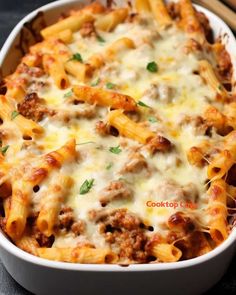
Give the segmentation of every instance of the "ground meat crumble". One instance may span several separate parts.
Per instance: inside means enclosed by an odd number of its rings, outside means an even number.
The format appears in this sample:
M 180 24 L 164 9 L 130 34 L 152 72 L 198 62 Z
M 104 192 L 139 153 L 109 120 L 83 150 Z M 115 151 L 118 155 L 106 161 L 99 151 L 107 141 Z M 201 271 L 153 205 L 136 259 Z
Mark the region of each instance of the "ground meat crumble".
M 141 221 L 139 217 L 127 212 L 127 209 L 118 209 L 113 211 L 109 214 L 105 215 L 101 215 L 101 219 L 98 221 L 100 225 L 100 233 L 104 235 L 105 239 L 114 249 L 117 248 L 118 250 L 118 254 L 122 263 L 127 263 L 132 262 L 143 263 L 148 260 L 148 254 L 145 250 L 145 246 L 147 242 L 147 237 Z

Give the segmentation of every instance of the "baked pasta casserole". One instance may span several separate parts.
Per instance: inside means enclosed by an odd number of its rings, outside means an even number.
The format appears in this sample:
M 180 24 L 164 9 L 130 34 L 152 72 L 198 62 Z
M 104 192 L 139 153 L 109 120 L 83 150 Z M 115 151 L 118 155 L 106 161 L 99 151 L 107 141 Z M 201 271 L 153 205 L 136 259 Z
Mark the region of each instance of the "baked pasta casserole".
M 231 59 L 220 38 L 214 38 L 209 22 L 205 15 L 194 8 L 189 0 L 165 3 L 161 0 L 137 0 L 118 7 L 109 1 L 106 7 L 97 1 L 80 9 L 68 11 L 57 22 L 41 30 L 41 41 L 29 48 L 28 52 L 21 60 L 14 73 L 4 78 L 0 98 L 0 223 L 2 229 L 16 246 L 34 255 L 51 260 L 78 263 L 112 263 L 123 264 L 171 262 L 193 258 L 209 252 L 226 239 L 234 225 L 236 189 L 236 98 Z

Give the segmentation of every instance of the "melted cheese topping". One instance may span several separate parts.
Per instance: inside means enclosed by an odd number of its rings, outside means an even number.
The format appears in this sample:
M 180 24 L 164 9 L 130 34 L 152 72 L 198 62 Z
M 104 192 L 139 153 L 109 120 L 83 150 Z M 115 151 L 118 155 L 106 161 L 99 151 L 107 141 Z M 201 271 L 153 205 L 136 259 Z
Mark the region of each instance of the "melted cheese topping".
M 131 185 L 134 195 L 133 200 L 115 200 L 109 203 L 105 208 L 126 208 L 139 216 L 149 225 L 153 226 L 154 231 L 163 233 L 167 231 L 165 224 L 169 216 L 178 210 L 171 207 L 151 207 L 147 206 L 148 201 L 157 202 L 166 201 L 178 203 L 179 210 L 195 214 L 191 210 L 180 207 L 181 201 L 186 202 L 182 194 L 175 194 L 172 187 L 168 190 L 166 183 L 173 182 L 182 187 L 192 184 L 197 193 L 198 197 L 190 191 L 187 197 L 189 202 L 196 203 L 197 210 L 206 204 L 205 190 L 206 171 L 190 165 L 186 158 L 186 152 L 192 146 L 198 145 L 203 139 L 204 135 L 196 135 L 193 126 L 186 124 L 180 128 L 175 124 L 183 115 L 201 115 L 203 109 L 215 95 L 194 72 L 198 67 L 198 58 L 192 54 L 187 55 L 183 54 L 183 48 L 188 39 L 184 33 L 174 26 L 164 31 L 154 28 L 152 22 L 147 24 L 143 21 L 144 25 L 137 23 L 126 23 L 118 25 L 114 31 L 110 33 L 98 32 L 105 41 L 101 43 L 91 38 L 82 38 L 79 32 L 74 34 L 74 42 L 68 46 L 74 53 L 79 52 L 85 61 L 94 53 L 102 52 L 116 40 L 122 37 L 127 37 L 134 41 L 136 48 L 119 54 L 118 58 L 113 62 L 108 62 L 95 79 L 99 77 L 104 83 L 113 82 L 121 93 L 127 94 L 151 107 L 151 111 L 145 108 L 140 108 L 144 120 L 150 118 L 152 111 L 160 117 L 160 122 L 150 124 L 150 128 L 155 131 L 160 130 L 174 145 L 174 150 L 168 153 L 158 153 L 153 156 L 143 153 L 148 165 L 152 171 L 150 177 L 145 171 L 137 174 L 130 174 L 122 175 L 121 170 L 129 159 L 130 150 L 139 145 L 137 142 L 119 137 L 101 137 L 95 131 L 95 125 L 99 118 L 105 119 L 108 109 L 96 108 L 97 116 L 93 119 L 72 119 L 67 125 L 56 122 L 51 122 L 47 119 L 43 122 L 46 132 L 45 137 L 38 141 L 44 146 L 45 153 L 62 145 L 70 138 L 76 138 L 77 148 L 81 155 L 81 160 L 73 165 L 68 172 L 74 179 L 75 184 L 68 197 L 66 203 L 74 209 L 75 214 L 78 219 L 86 220 L 87 227 L 85 236 L 98 247 L 104 246 L 105 241 L 97 232 L 96 225 L 88 219 L 88 212 L 93 209 L 102 209 L 99 200 L 101 192 L 109 183 L 122 177 Z M 68 109 L 64 95 L 66 91 L 59 90 L 51 83 L 47 92 L 38 94 L 44 98 L 49 106 L 64 110 Z M 54 246 L 62 246 L 75 245 L 82 237 L 74 237 L 71 233 L 65 236 L 56 238 Z M 94 187 L 85 195 L 79 195 L 80 186 L 87 179 L 94 179 Z M 127 146 L 117 155 L 109 152 L 109 147 L 120 145 L 125 139 Z M 145 69 L 150 61 L 155 61 L 158 65 L 158 73 L 152 73 Z M 159 85 L 159 97 L 150 95 L 152 84 Z M 166 94 L 167 102 L 165 98 L 165 92 L 172 89 L 172 94 Z M 159 193 L 163 187 L 167 188 L 163 195 Z M 72 83 L 77 84 L 79 83 L 71 78 Z M 111 169 L 105 168 L 111 163 Z M 84 145 L 78 144 L 92 142 Z
M 151 130 L 166 137 L 171 141 L 173 148 L 168 152 L 151 155 L 139 143 L 121 136 L 115 137 L 110 135 L 102 137 L 95 130 L 96 123 L 100 120 L 105 120 L 110 109 L 102 107 L 95 107 L 95 116 L 88 119 L 74 115 L 76 111 L 91 107 L 86 104 L 73 105 L 65 95 L 70 89 L 62 90 L 57 88 L 50 77 L 46 76 L 41 78 L 47 80 L 47 86 L 42 88 L 38 93 L 39 97 L 45 100 L 48 108 L 68 117 L 66 122 L 48 117 L 39 123 L 45 128 L 45 134 L 37 139 L 34 153 L 45 153 L 57 149 L 68 140 L 75 137 L 80 158 L 75 163 L 63 166 L 60 170 L 73 178 L 74 184 L 66 198 L 65 204 L 73 208 L 76 220 L 83 219 L 86 223 L 86 229 L 84 235 L 76 236 L 70 233 L 56 235 L 54 245 L 58 247 L 75 246 L 82 241 L 90 241 L 97 247 L 104 247 L 106 243 L 96 224 L 88 218 L 88 211 L 103 209 L 99 200 L 102 190 L 109 185 L 112 181 L 121 179 L 133 190 L 133 198 L 125 200 L 119 199 L 113 200 L 107 204 L 106 209 L 126 208 L 140 217 L 146 225 L 152 226 L 155 232 L 165 235 L 169 232 L 166 223 L 169 217 L 178 210 L 199 218 L 202 224 L 207 224 L 209 218 L 200 212 L 207 205 L 205 180 L 206 182 L 206 168 L 198 168 L 189 164 L 185 153 L 193 146 L 200 144 L 207 136 L 196 132 L 196 127 L 192 124 L 180 124 L 181 120 L 187 116 L 196 116 L 201 115 L 210 102 L 214 100 L 215 94 L 195 72 L 198 68 L 199 55 L 192 53 L 184 54 L 184 46 L 190 38 L 174 25 L 164 30 L 155 23 L 152 16 L 147 14 L 144 18 L 128 23 L 119 24 L 113 32 L 97 32 L 105 41 L 100 43 L 95 37 L 83 38 L 78 31 L 73 34 L 73 42 L 68 46 L 73 53 L 79 52 L 85 62 L 94 53 L 102 53 L 116 40 L 123 37 L 132 39 L 137 48 L 123 51 L 119 53 L 114 61 L 106 62 L 105 66 L 95 73 L 89 84 L 99 78 L 101 82 L 97 87 L 106 87 L 106 83 L 110 82 L 115 84 L 116 91 L 132 96 L 136 101 L 140 100 L 150 107 L 139 106 L 140 121 L 144 121 Z M 149 169 L 144 169 L 138 173 L 125 173 L 121 171 L 130 160 L 130 153 L 138 146 L 147 163 Z M 33 193 L 33 207 L 39 211 L 40 194 L 48 189 L 48 180 L 42 183 L 40 192 Z M 94 179 L 94 184 L 87 194 L 81 195 L 80 188 L 84 181 Z M 163 205 L 159 207 L 148 206 L 148 201 L 153 203 L 166 202 L 178 204 L 177 208 Z M 148 63 L 156 61 L 158 68 L 157 73 L 152 73 L 146 69 Z M 192 210 L 188 208 L 180 207 L 181 202 L 191 202 L 196 205 L 196 209 Z M 122 151 L 118 154 L 110 153 L 109 148 L 119 146 Z M 71 85 L 82 84 L 69 75 Z M 153 116 L 157 117 L 158 121 L 150 122 Z M 11 158 L 11 153 L 6 156 Z M 36 149 L 40 146 L 40 152 Z

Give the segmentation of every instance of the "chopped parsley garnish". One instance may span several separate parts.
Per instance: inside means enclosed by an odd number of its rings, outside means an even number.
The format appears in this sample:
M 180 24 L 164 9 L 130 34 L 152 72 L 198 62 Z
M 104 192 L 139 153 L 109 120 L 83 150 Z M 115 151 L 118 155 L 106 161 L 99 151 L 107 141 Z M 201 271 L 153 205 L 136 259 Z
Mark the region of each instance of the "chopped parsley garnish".
M 137 105 L 148 108 L 152 108 L 151 107 L 144 103 L 145 102 L 139 101 L 137 104 Z
M 92 82 L 91 83 L 92 88 L 93 87 L 98 85 L 100 82 L 100 78 L 97 78 L 97 79 Z
M 70 91 L 64 94 L 64 98 L 67 98 L 73 95 L 73 91 L 71 89 Z
M 19 114 L 19 112 L 15 110 L 15 112 L 14 110 L 11 114 L 11 120 L 14 120 Z
M 106 42 L 105 41 L 104 38 L 103 38 L 99 35 L 97 35 L 97 40 L 102 43 Z
M 154 117 L 149 117 L 148 120 L 150 123 L 156 123 L 158 120 Z
M 0 153 L 1 151 L 2 155 L 5 155 L 9 147 L 9 145 L 7 145 L 5 146 L 0 148 Z
M 223 90 L 222 84 L 221 86 L 219 83 L 218 88 L 219 90 Z
M 113 83 L 109 82 L 107 83 L 106 84 L 106 88 L 109 89 L 113 89 L 116 85 Z
M 93 186 L 94 184 L 94 179 L 87 180 L 87 178 L 81 186 L 80 189 L 80 194 L 83 194 L 81 195 L 88 193 Z
M 115 147 L 110 147 L 109 150 L 110 152 L 116 154 L 120 154 L 122 152 L 122 148 L 121 150 L 120 145 L 119 145 Z
M 80 53 L 77 53 L 73 54 L 71 58 L 70 57 L 69 61 L 78 61 L 82 63 L 83 61 L 82 57 Z
M 146 67 L 147 70 L 153 73 L 158 71 L 158 67 L 157 63 L 153 61 L 153 62 L 148 63 Z
M 113 163 L 111 162 L 106 166 L 106 170 L 109 170 L 113 165 Z

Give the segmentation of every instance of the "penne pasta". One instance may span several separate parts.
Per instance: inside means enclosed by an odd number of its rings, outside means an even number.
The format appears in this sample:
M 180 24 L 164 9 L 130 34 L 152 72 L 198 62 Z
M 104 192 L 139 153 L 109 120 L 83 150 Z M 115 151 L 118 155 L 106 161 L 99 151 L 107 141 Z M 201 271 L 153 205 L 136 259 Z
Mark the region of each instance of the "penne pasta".
M 88 58 L 88 63 L 93 69 L 97 69 L 101 68 L 107 61 L 115 60 L 113 59 L 118 58 L 119 54 L 121 54 L 130 49 L 135 49 L 135 45 L 133 41 L 129 38 L 125 37 L 117 40 L 107 47 L 104 53 L 104 54 L 97 53 L 92 55 Z
M 217 94 L 223 99 L 225 99 L 227 96 L 227 92 L 224 87 L 220 82 L 216 76 L 212 67 L 209 62 L 205 60 L 201 60 L 200 62 L 199 60 L 199 68 L 200 74 L 201 76 L 204 80 L 212 89 Z
M 51 260 L 68 262 L 81 263 L 95 264 L 110 263 L 115 263 L 117 260 L 117 256 L 112 252 L 108 249 L 82 248 L 39 248 L 38 250 L 38 254 L 41 258 L 45 258 Z
M 15 244 L 21 249 L 31 254 L 36 256 L 38 255 L 37 250 L 39 247 L 39 245 L 36 239 L 28 234 L 27 230 L 26 233 L 20 238 L 15 240 Z
M 29 212 L 29 207 L 31 199 L 31 194 L 34 186 L 42 182 L 48 175 L 51 171 L 55 169 L 59 169 L 63 163 L 67 160 L 69 161 L 75 157 L 75 142 L 76 141 L 72 140 L 57 150 L 42 156 L 37 160 L 37 166 L 31 168 L 31 172 L 29 176 L 22 177 L 22 170 L 21 166 L 15 173 L 16 175 L 13 182 L 12 189 L 11 205 L 9 215 L 7 220 L 6 229 L 7 233 L 13 240 L 21 238 L 26 226 L 26 220 L 28 216 Z
M 219 179 L 226 175 L 229 170 L 232 166 L 234 164 L 235 160 L 231 153 L 227 150 L 223 150 L 223 151 L 216 155 L 211 162 L 208 167 L 207 174 L 209 179 Z
M 48 55 L 44 55 L 43 58 L 43 65 L 45 70 L 53 79 L 58 88 L 63 89 L 65 89 L 69 87 L 69 81 L 66 73 L 65 72 L 63 64 L 59 59 L 58 57 Z
M 121 38 L 112 43 L 106 50 L 104 56 L 105 54 L 105 58 L 111 59 L 115 57 L 114 56 L 119 54 L 120 53 L 126 51 L 124 50 L 133 49 L 135 48 L 135 45 L 133 41 L 129 38 L 123 37 L 125 38 Z
M 18 239 L 21 237 L 25 229 L 26 224 L 26 220 L 28 216 L 29 210 L 30 198 L 32 187 L 32 185 L 28 182 L 24 180 L 16 179 L 13 183 L 12 189 L 11 204 L 9 214 L 7 220 L 6 227 L 6 231 L 7 233 L 13 240 Z
M 156 243 L 158 244 L 154 244 L 151 250 L 152 255 L 162 262 L 175 262 L 179 260 L 181 258 L 182 254 L 181 250 L 179 249 L 175 246 L 171 244 L 163 243 Z
M 41 36 L 42 34 L 43 38 L 47 38 L 53 35 L 54 36 L 55 36 L 59 33 L 68 29 L 72 31 L 73 32 L 79 30 L 83 24 L 83 23 L 94 20 L 94 17 L 90 14 L 85 13 L 81 13 L 76 15 L 70 16 L 48 27 L 47 27 L 41 31 Z
M 120 8 L 107 13 L 108 14 L 102 15 L 95 21 L 95 27 L 100 30 L 110 32 L 108 31 L 112 31 L 115 27 L 126 19 L 128 15 L 128 9 L 126 8 Z
M 151 8 L 151 10 L 156 20 L 160 25 L 167 26 L 171 24 L 172 22 L 172 20 L 168 12 L 164 2 L 163 0 L 149 0 L 149 4 Z
M 61 31 L 58 35 L 58 39 L 59 39 L 65 43 L 71 43 L 73 40 L 73 35 L 72 30 L 68 29 L 67 29 L 63 31 Z
M 78 85 L 73 87 L 73 91 L 76 96 L 79 100 L 84 101 L 90 104 L 97 104 L 101 106 L 105 106 L 110 107 L 114 109 L 120 108 L 125 110 L 128 111 L 132 111 L 136 110 L 136 103 L 134 99 L 127 95 L 125 95 L 115 92 L 106 90 L 99 88 L 92 87 L 86 86 Z
M 203 167 L 206 163 L 206 156 L 212 148 L 212 146 L 208 141 L 204 141 L 198 146 L 194 146 L 190 148 L 187 152 L 187 158 L 189 163 L 198 167 Z
M 90 64 L 84 64 L 80 62 L 76 61 L 70 61 L 70 60 L 65 63 L 65 68 L 66 72 L 70 74 L 75 77 L 78 81 L 85 82 L 87 78 L 91 77 L 93 73 L 93 69 Z
M 108 115 L 108 123 L 119 131 L 119 134 L 137 141 L 143 144 L 145 144 L 153 138 L 155 137 L 155 133 L 154 133 L 147 129 L 142 127 L 141 126 L 130 119 L 124 114 L 122 110 L 114 110 L 116 111 L 111 111 Z
M 41 126 L 32 120 L 30 120 L 24 117 L 20 114 L 18 114 L 16 118 L 13 120 L 11 120 L 12 112 L 16 111 L 15 110 L 14 106 L 14 102 L 5 96 L 0 96 L 0 99 L 2 106 L 0 110 L 0 116 L 3 120 L 4 121 L 12 121 L 12 124 L 15 124 L 21 131 L 23 135 L 23 137 L 26 136 L 31 137 L 38 134 L 42 134 L 44 130 Z
M 203 42 L 204 38 L 203 37 L 202 29 L 196 14 L 193 6 L 190 0 L 181 0 L 179 1 L 180 5 L 180 11 L 182 20 L 182 25 L 185 31 L 190 34 L 195 34 L 195 37 L 200 40 L 199 41 Z
M 57 223 L 58 219 L 58 216 L 60 209 L 65 197 L 73 183 L 72 179 L 68 176 L 63 175 L 59 175 L 59 176 L 55 178 L 55 180 L 51 185 L 48 190 L 46 194 L 42 199 L 42 201 L 40 205 L 40 210 L 39 215 L 37 219 L 37 226 L 42 233 L 48 237 L 50 237 L 54 232 L 54 228 Z
M 210 234 L 213 240 L 218 244 L 222 243 L 228 236 L 227 221 L 226 193 L 226 184 L 224 180 L 220 179 L 212 181 L 209 189 L 207 193 L 208 193 L 209 197 L 209 207 L 208 211 L 210 215 L 210 220 L 209 224 L 210 230 Z
M 146 12 L 150 12 L 150 7 L 149 0 L 135 0 L 135 7 L 137 11 L 137 12 L 141 13 Z

